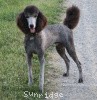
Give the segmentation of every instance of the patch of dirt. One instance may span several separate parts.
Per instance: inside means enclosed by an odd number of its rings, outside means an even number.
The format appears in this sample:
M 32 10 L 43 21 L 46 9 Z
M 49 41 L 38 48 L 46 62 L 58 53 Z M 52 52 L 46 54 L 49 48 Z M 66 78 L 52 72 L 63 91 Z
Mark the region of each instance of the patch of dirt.
M 79 77 L 77 66 L 69 56 L 68 53 L 67 56 L 69 57 L 70 61 L 70 73 L 69 77 L 64 77 L 62 76 L 63 74 L 66 70 L 66 66 L 62 58 L 59 56 L 54 48 L 50 51 L 49 52 L 49 64 L 48 69 L 46 72 L 46 79 L 45 86 L 46 90 L 50 93 L 52 92 L 57 93 L 55 92 L 61 93 L 63 94 L 63 98 L 58 97 L 60 98 L 47 99 L 50 100 L 97 100 L 97 12 L 97 1 L 95 0 L 69 0 L 65 2 L 63 4 L 64 7 L 66 3 L 68 8 L 69 7 L 73 4 L 79 7 L 79 8 L 81 12 L 80 21 L 77 27 L 73 30 L 74 34 L 74 41 L 77 55 L 79 59 L 82 64 L 83 74 L 84 82 L 83 84 L 79 84 L 78 81 L 78 75 Z M 61 16 L 62 22 L 64 18 L 65 17 L 65 13 L 63 14 L 62 12 Z
M 60 85 L 61 84 L 63 83 L 60 82 L 60 78 L 64 77 L 62 76 L 64 71 L 66 67 L 64 66 L 66 66 L 63 60 L 59 55 L 56 50 L 55 45 L 53 48 L 52 46 L 48 52 L 48 58 L 47 59 L 49 60 L 48 63 L 49 66 L 45 69 L 47 69 L 45 75 L 46 75 L 45 78 L 46 76 L 45 83 L 45 88 L 46 92 L 50 93 L 49 94 L 53 92 L 56 93 L 57 93 L 60 88 L 61 88 Z M 60 16 L 60 20 L 61 22 L 59 23 L 62 23 L 65 17 L 65 11 L 66 5 L 66 1 L 64 0 L 64 1 L 61 6 L 63 6 L 63 10 L 64 10 L 62 14 Z M 54 97 L 53 99 L 52 99 L 49 98 L 48 100 L 54 100 Z M 56 100 L 59 99 L 58 100 L 60 99 L 58 98 L 56 99 L 55 100 Z

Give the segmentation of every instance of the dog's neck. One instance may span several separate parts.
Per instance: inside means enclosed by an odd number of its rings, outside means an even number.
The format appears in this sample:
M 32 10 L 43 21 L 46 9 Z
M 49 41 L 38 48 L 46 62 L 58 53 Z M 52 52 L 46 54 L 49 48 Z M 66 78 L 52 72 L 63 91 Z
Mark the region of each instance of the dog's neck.
M 37 35 L 36 31 L 35 33 L 31 33 L 25 34 L 25 36 L 30 37 L 35 37 Z
M 28 33 L 30 34 L 25 34 L 26 40 L 34 40 L 35 36 L 36 38 L 38 34 L 36 33 Z

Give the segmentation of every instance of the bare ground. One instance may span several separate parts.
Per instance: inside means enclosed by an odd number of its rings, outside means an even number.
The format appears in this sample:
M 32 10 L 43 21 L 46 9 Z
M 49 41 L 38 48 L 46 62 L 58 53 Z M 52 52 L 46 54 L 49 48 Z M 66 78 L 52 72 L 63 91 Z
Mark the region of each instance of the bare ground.
M 95 0 L 68 0 L 66 3 L 67 3 L 67 7 L 68 7 L 73 4 L 78 6 L 80 8 L 81 12 L 80 22 L 79 23 L 77 27 L 73 30 L 74 34 L 74 39 L 76 51 L 79 59 L 82 64 L 83 74 L 84 82 L 83 84 L 79 84 L 78 81 L 78 70 L 76 65 L 73 61 L 69 56 L 68 54 L 67 54 L 71 62 L 70 63 L 70 73 L 69 77 L 64 77 L 62 76 L 64 72 L 65 70 L 66 72 L 66 66 L 64 62 L 60 56 L 59 56 L 54 47 L 49 53 L 49 62 L 50 66 L 49 66 L 47 71 L 46 72 L 46 81 L 45 86 L 47 91 L 57 93 L 55 92 L 62 93 L 64 97 L 60 98 L 60 97 L 56 99 L 55 98 L 51 99 L 50 98 L 47 100 L 97 100 L 97 1 Z M 65 17 L 64 13 L 61 18 L 62 19 L 64 19 L 64 15 Z M 65 6 L 65 1 L 64 0 L 63 6 Z

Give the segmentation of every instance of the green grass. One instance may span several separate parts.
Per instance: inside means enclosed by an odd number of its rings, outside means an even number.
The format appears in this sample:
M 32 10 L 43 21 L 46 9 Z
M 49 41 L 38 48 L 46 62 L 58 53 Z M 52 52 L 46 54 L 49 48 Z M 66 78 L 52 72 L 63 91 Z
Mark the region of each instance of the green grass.
M 17 28 L 16 23 L 16 17 L 27 5 L 32 4 L 37 6 L 44 14 L 47 17 L 48 21 L 49 24 L 56 23 L 59 21 L 58 18 L 58 16 L 62 10 L 60 6 L 60 2 L 61 4 L 63 0 L 0 0 L 0 100 L 39 100 L 39 98 L 27 97 L 29 98 L 24 98 L 24 91 L 29 91 L 37 93 L 39 93 L 38 85 L 39 83 L 39 63 L 35 54 L 34 59 L 33 71 L 34 77 L 34 84 L 32 87 L 28 87 L 27 67 L 25 59 L 25 53 L 23 44 L 23 40 L 24 36 L 22 32 Z M 41 100 L 43 100 L 42 98 Z

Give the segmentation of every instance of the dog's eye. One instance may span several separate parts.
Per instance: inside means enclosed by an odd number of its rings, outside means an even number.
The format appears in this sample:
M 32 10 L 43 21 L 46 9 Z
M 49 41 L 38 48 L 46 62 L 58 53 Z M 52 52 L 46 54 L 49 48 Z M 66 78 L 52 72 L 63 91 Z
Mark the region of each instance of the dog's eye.
M 34 15 L 35 19 L 37 16 L 38 15 Z

